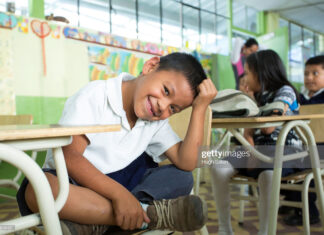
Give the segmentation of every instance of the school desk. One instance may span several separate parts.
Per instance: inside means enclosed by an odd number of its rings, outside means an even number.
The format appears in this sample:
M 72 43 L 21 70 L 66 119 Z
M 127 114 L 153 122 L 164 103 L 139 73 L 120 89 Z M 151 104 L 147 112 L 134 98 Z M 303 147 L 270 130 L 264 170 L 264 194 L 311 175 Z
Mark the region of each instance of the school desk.
M 268 234 L 271 235 L 276 235 L 277 218 L 279 203 L 280 185 L 281 181 L 282 165 L 284 161 L 301 158 L 307 156 L 308 152 L 305 152 L 283 156 L 283 148 L 287 134 L 291 129 L 295 129 L 308 146 L 316 146 L 315 138 L 308 124 L 311 120 L 324 118 L 324 114 L 311 114 L 309 115 L 283 116 L 257 117 L 239 118 L 214 118 L 212 121 L 212 128 L 225 128 L 244 146 L 248 147 L 252 154 L 260 160 L 269 163 L 273 163 L 274 167 L 273 179 L 272 180 L 271 201 L 272 205 L 270 210 Z M 237 128 L 261 128 L 272 127 L 274 126 L 282 126 L 276 145 L 275 156 L 274 158 L 262 154 L 253 148 L 243 136 L 243 135 Z M 323 187 L 320 169 L 320 162 L 317 148 L 315 147 L 309 149 L 309 154 L 312 164 L 318 167 L 313 167 L 312 172 L 313 170 L 316 191 L 320 209 L 322 226 L 324 227 L 324 196 Z
M 0 221 L 0 234 L 5 234 L 24 229 L 41 224 L 44 224 L 45 233 L 49 235 L 58 235 L 62 234 L 58 216 L 58 212 L 62 209 L 67 199 L 69 188 L 68 176 L 63 154 L 61 147 L 72 143 L 72 135 L 79 135 L 87 133 L 92 133 L 116 131 L 120 131 L 120 125 L 75 126 L 49 125 L 9 125 L 5 126 L 0 126 L 0 160 L 3 160 L 13 165 L 22 171 L 32 185 L 35 192 L 40 212 L 7 221 Z M 49 183 L 40 166 L 25 153 L 22 151 L 33 150 L 46 150 L 53 149 L 53 157 L 55 162 L 59 184 L 59 191 L 57 199 L 54 201 Z

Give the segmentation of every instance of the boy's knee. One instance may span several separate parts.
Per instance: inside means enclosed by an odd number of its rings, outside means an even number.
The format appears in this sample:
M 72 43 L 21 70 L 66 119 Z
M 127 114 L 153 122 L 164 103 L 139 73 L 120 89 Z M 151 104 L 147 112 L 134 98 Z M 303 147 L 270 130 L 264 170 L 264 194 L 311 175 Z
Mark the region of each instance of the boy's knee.
M 31 184 L 29 182 L 26 187 L 25 194 L 25 200 L 30 210 L 34 212 L 38 212 L 38 208 L 36 196 L 33 188 Z M 46 176 L 51 188 L 54 198 L 56 199 L 58 192 L 58 185 L 56 176 L 53 175 L 49 173 L 45 173 Z

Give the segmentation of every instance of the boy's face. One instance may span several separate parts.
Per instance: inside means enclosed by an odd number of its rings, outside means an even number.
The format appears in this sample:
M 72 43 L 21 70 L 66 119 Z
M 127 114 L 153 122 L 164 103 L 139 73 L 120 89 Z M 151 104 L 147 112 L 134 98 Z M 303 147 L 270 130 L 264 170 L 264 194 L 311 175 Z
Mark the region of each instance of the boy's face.
M 134 112 L 137 117 L 145 120 L 154 121 L 166 119 L 171 115 L 180 111 L 190 106 L 194 99 L 194 95 L 189 83 L 183 74 L 175 71 L 160 71 L 156 72 L 155 68 L 152 70 L 147 70 L 143 67 L 143 75 L 139 77 L 139 81 L 135 89 L 134 96 Z
M 259 48 L 258 45 L 255 44 L 249 47 L 243 46 L 243 48 L 242 52 L 244 55 L 246 57 L 253 53 L 258 51 Z
M 311 92 L 316 92 L 322 88 L 324 88 L 324 69 L 322 65 L 307 65 L 305 69 L 304 75 L 304 79 L 305 87 Z

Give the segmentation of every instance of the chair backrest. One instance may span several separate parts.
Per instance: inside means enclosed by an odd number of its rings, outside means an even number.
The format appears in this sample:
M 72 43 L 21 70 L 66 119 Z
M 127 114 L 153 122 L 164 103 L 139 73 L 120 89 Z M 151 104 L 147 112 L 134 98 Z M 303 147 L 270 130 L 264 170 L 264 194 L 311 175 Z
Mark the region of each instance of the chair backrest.
M 33 116 L 28 114 L 24 115 L 0 115 L 0 125 L 20 125 L 18 124 L 25 125 L 32 124 L 33 120 Z
M 313 132 L 315 139 L 317 143 L 323 143 L 324 141 L 324 119 L 315 119 L 311 121 L 310 125 L 309 125 Z M 302 105 L 300 108 L 300 114 L 323 114 L 324 112 L 324 104 L 315 104 L 313 105 Z
M 185 136 L 188 128 L 192 110 L 192 108 L 190 107 L 177 114 L 173 115 L 169 118 L 169 122 L 174 131 L 175 131 L 180 138 L 184 139 Z M 204 136 L 203 145 L 208 146 L 210 145 L 211 130 L 211 126 L 212 114 L 210 107 L 209 106 L 207 110 L 206 110 L 204 126 Z

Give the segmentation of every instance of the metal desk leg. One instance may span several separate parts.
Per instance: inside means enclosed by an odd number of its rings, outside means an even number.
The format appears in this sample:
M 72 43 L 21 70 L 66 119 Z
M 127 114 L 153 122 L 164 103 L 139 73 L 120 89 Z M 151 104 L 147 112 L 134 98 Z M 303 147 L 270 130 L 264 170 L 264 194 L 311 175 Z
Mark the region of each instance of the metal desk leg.
M 28 178 L 34 189 L 39 207 L 40 213 L 45 230 L 46 234 L 51 235 L 60 235 L 62 234 L 60 225 L 58 215 L 55 209 L 54 203 L 54 199 L 48 182 L 43 172 L 36 162 L 23 152 L 4 144 L 0 144 L 0 159 L 6 161 L 21 170 L 26 176 Z M 8 222 L 1 222 L 0 225 L 13 225 Z M 17 228 L 13 228 L 14 230 L 19 229 L 19 225 L 17 225 Z M 23 223 L 23 218 L 21 218 L 20 222 Z M 6 233 L 11 232 L 7 230 Z

